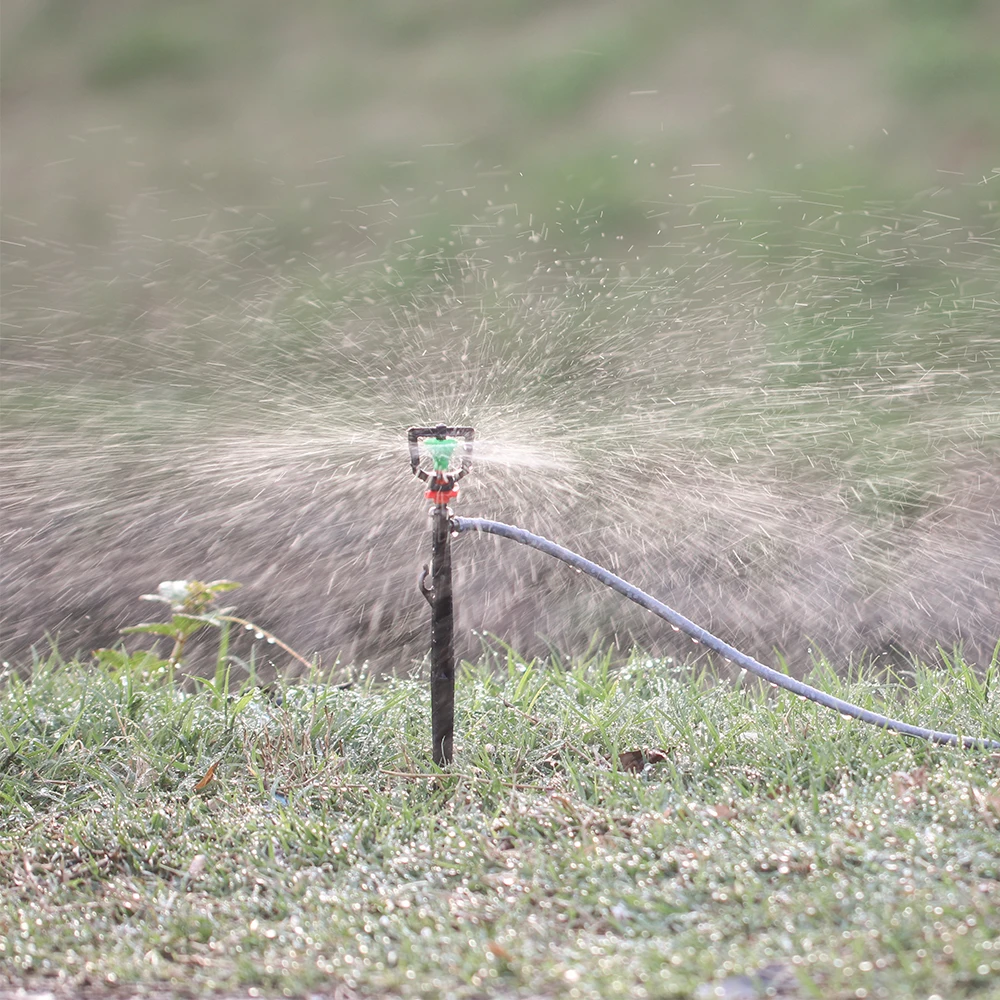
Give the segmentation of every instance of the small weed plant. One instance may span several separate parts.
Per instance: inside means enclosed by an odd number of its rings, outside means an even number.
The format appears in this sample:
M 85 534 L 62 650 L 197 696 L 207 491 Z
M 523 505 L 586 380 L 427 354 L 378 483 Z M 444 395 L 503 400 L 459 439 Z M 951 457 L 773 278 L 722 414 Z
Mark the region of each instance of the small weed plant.
M 238 588 L 241 584 L 227 580 L 219 580 L 206 583 L 195 580 L 161 582 L 157 594 L 142 595 L 143 600 L 165 603 L 171 608 L 171 619 L 166 622 L 149 622 L 123 629 L 123 634 L 140 634 L 169 637 L 174 642 L 168 658 L 162 665 L 170 679 L 181 660 L 188 638 L 208 627 L 220 629 L 220 638 L 217 657 L 217 675 L 228 672 L 229 630 L 234 624 L 254 633 L 255 637 L 277 646 L 308 669 L 312 669 L 312 664 L 275 636 L 251 622 L 234 615 L 231 608 L 223 609 L 214 607 L 215 600 L 222 594 Z M 115 659 L 114 650 L 99 650 L 98 656 Z

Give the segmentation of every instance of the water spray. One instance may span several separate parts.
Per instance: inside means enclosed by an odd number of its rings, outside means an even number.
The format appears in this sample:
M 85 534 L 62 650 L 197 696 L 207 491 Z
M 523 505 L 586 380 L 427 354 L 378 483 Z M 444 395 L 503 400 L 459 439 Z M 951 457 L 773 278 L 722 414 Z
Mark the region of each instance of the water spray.
M 408 437 L 412 471 L 429 484 L 425 496 L 432 501 L 432 585 L 426 586 L 427 566 L 418 585 L 432 607 L 431 674 L 433 759 L 438 766 L 452 762 L 454 723 L 454 616 L 450 536 L 464 532 L 484 532 L 507 538 L 552 556 L 590 576 L 668 622 L 674 628 L 736 665 L 772 684 L 849 717 L 885 729 L 940 744 L 973 749 L 1000 750 L 1000 741 L 964 736 L 906 723 L 857 706 L 772 669 L 728 644 L 648 594 L 583 556 L 521 528 L 486 519 L 453 517 L 448 504 L 457 494 L 457 483 L 471 468 L 473 428 L 439 425 L 433 428 L 409 428 Z M 450 471 L 451 459 L 461 440 L 465 440 L 461 466 L 455 474 Z M 420 447 L 421 441 L 433 460 L 433 473 L 420 468 Z

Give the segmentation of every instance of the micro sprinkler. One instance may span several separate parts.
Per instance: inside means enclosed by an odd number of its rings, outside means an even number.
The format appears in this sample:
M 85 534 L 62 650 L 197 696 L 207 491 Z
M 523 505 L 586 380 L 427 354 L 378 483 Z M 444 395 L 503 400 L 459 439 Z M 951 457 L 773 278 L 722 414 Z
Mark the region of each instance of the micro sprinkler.
M 469 427 L 450 427 L 443 424 L 433 428 L 409 428 L 408 439 L 412 471 L 429 485 L 424 495 L 432 502 L 432 570 L 425 567 L 418 586 L 432 607 L 431 652 L 431 680 L 433 761 L 441 767 L 452 762 L 454 723 L 454 616 L 450 541 L 453 533 L 478 532 L 504 537 L 553 557 L 587 575 L 659 617 L 706 648 L 769 683 L 853 719 L 891 731 L 945 745 L 981 750 L 1000 750 L 1000 740 L 938 730 L 891 718 L 820 690 L 767 666 L 732 646 L 637 587 L 577 553 L 522 528 L 487 519 L 454 517 L 447 504 L 457 496 L 457 482 L 467 474 L 471 466 L 474 431 Z M 453 453 L 464 440 L 461 466 L 458 472 L 449 471 Z M 421 468 L 421 441 L 433 462 L 432 473 Z M 431 587 L 425 584 L 430 573 Z
M 458 494 L 457 484 L 471 469 L 474 430 L 470 427 L 451 427 L 441 424 L 432 428 L 410 427 L 407 435 L 412 472 L 428 485 L 424 495 L 431 503 L 430 514 L 432 522 L 432 558 L 430 572 L 425 564 L 418 587 L 432 608 L 431 635 L 431 665 L 432 747 L 433 762 L 439 766 L 451 763 L 453 752 L 455 676 L 454 653 L 454 612 L 451 551 L 452 513 L 448 505 Z M 432 472 L 421 468 L 421 442 L 432 460 Z M 455 472 L 450 471 L 452 457 L 460 444 L 462 448 L 460 469 Z M 428 574 L 432 585 L 427 586 Z

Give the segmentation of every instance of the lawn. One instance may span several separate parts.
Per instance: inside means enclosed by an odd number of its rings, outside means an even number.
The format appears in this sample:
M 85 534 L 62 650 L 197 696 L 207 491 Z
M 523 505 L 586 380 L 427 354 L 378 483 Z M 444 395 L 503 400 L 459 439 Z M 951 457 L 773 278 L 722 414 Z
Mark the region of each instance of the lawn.
M 766 686 L 635 653 L 624 664 L 595 653 L 571 662 L 530 661 L 495 646 L 459 677 L 456 759 L 448 774 L 429 762 L 429 698 L 420 673 L 383 682 L 236 684 L 222 666 L 213 679 L 188 681 L 153 656 L 103 654 L 90 663 L 38 662 L 27 677 L 9 673 L 0 694 L 0 984 L 67 990 L 72 996 L 125 986 L 171 994 L 310 995 L 432 997 L 919 997 L 1000 998 L 1000 756 L 917 743 L 856 723 Z M 1000 734 L 997 662 L 983 674 L 954 659 L 947 670 L 916 667 L 895 677 L 840 673 L 820 661 L 809 680 L 854 701 L 914 721 L 975 735 Z
M 455 0 L 86 4 L 5 0 L 3 42 L 4 469 L 0 694 L 0 1000 L 21 987 L 71 998 L 134 995 L 517 998 L 1000 998 L 1000 754 L 940 748 L 858 724 L 747 677 L 679 657 L 667 634 L 520 555 L 462 542 L 462 638 L 490 629 L 526 655 L 488 639 L 459 677 L 456 760 L 446 773 L 431 765 L 424 603 L 415 592 L 421 495 L 406 465 L 402 427 L 442 419 L 477 426 L 476 474 L 463 484 L 463 512 L 501 517 L 582 549 L 761 657 L 778 650 L 814 685 L 899 719 L 972 736 L 1000 737 L 1000 649 L 993 652 L 1000 589 L 997 241 L 1000 66 L 996 3 L 966 0 L 820 5 L 639 0 L 474 5 Z M 181 664 L 125 650 L 31 660 L 28 648 L 47 630 L 69 651 L 113 642 L 141 590 L 192 572 L 247 580 L 241 612 L 326 665 L 341 655 L 358 670 L 293 677 L 244 643 L 173 650 Z M 531 659 L 539 651 L 582 651 L 595 632 L 615 648 Z M 862 648 L 879 666 L 848 662 Z

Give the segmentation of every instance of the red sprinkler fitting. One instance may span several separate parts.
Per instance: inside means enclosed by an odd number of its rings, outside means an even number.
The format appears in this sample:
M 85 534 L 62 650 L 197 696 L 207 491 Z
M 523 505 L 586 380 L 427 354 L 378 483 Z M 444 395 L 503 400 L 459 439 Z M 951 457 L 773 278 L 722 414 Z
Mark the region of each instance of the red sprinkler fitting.
M 429 487 L 425 492 L 425 498 L 438 505 L 446 505 L 458 495 L 458 489 L 453 476 L 436 476 L 431 481 Z

